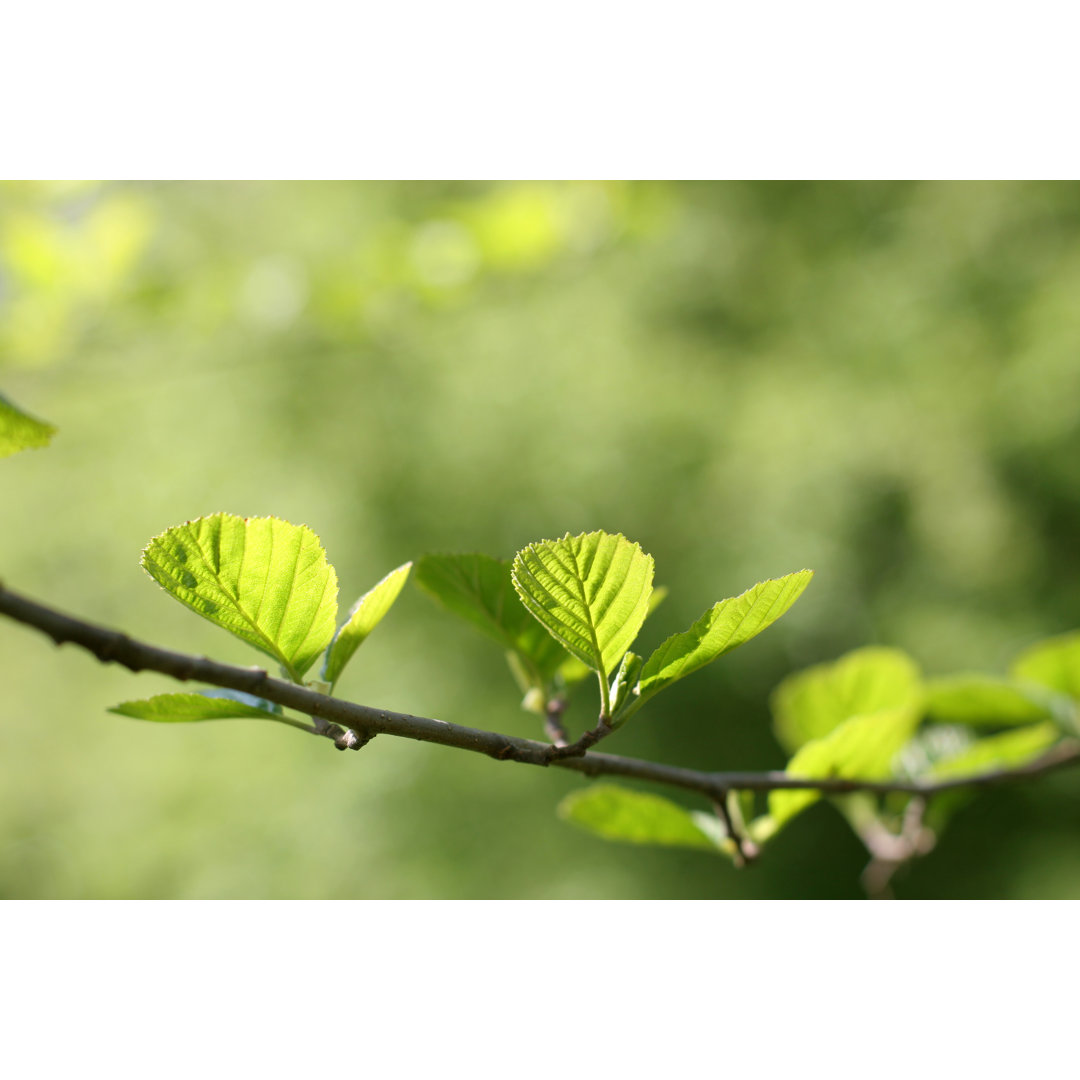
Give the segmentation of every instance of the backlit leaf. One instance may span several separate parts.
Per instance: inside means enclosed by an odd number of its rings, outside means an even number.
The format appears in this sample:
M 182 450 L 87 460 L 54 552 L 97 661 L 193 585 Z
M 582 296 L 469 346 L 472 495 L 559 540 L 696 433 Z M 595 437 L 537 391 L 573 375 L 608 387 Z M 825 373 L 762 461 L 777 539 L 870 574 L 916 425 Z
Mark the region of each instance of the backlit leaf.
M 219 513 L 172 528 L 152 540 L 143 553 L 142 566 L 163 588 L 194 611 L 277 660 L 297 682 L 333 638 L 336 619 L 337 578 L 315 534 L 305 526 L 297 526 L 275 518 L 245 518 Z
M 935 779 L 957 779 L 1025 765 L 1038 759 L 1062 737 L 1056 724 L 1045 722 L 990 736 L 979 739 L 954 757 L 935 763 L 925 776 Z
M 1028 724 L 1052 718 L 1049 695 L 1037 693 L 1036 688 L 1025 688 L 1024 684 L 1004 678 L 978 674 L 933 679 L 926 683 L 926 712 L 928 717 L 936 722 L 967 724 L 978 726 L 999 726 Z
M 836 661 L 808 668 L 785 679 L 772 694 L 771 704 L 777 737 L 787 750 L 793 751 L 811 740 L 819 739 L 852 717 L 900 707 L 917 700 L 922 692 L 919 669 L 911 658 L 900 650 L 878 647 L 867 647 L 850 652 Z
M 1015 678 L 1032 682 L 1051 688 L 1076 700 L 1080 700 L 1080 632 L 1072 632 L 1037 643 L 1021 653 L 1012 666 L 1012 673 Z
M 284 719 L 279 708 L 249 695 L 243 695 L 247 700 L 238 700 L 239 695 L 226 697 L 218 694 L 190 692 L 161 694 L 147 699 L 124 702 L 107 711 L 130 717 L 158 722 L 175 723 L 238 718 L 269 719 L 279 721 Z
M 893 761 L 912 736 L 920 720 L 920 709 L 915 702 L 903 706 L 847 719 L 823 737 L 806 743 L 789 762 L 785 771 L 790 776 L 810 779 L 845 778 L 874 780 L 888 778 L 892 773 Z M 778 828 L 821 797 L 819 792 L 811 790 L 777 790 L 768 794 L 769 813 Z
M 513 583 L 527 610 L 574 656 L 599 674 L 606 692 L 607 681 L 634 640 L 648 612 L 653 578 L 653 559 L 621 535 L 594 532 L 531 544 L 516 555 L 512 569 Z
M 812 571 L 804 570 L 757 584 L 739 596 L 719 601 L 685 632 L 668 638 L 646 661 L 640 677 L 639 692 L 642 703 L 667 686 L 695 671 L 747 641 L 768 627 L 787 611 L 806 588 L 812 576 Z
M 6 457 L 22 450 L 47 446 L 56 431 L 55 427 L 31 416 L 0 395 L 0 458 Z
M 323 670 L 323 679 L 334 686 L 346 664 L 366 638 L 392 607 L 405 583 L 412 566 L 410 561 L 393 570 L 357 601 L 350 611 L 346 621 L 338 631 L 326 655 Z
M 510 563 L 481 554 L 437 554 L 422 557 L 416 564 L 415 580 L 417 585 L 450 611 L 469 622 L 478 630 L 516 656 L 530 684 L 541 690 L 547 686 L 561 666 L 572 660 L 564 648 L 547 633 L 526 610 L 513 587 Z
M 559 804 L 558 813 L 564 819 L 605 839 L 633 843 L 696 848 L 716 852 L 720 849 L 721 841 L 702 827 L 691 813 L 675 803 L 659 796 L 635 791 L 611 784 L 598 784 L 570 793 Z

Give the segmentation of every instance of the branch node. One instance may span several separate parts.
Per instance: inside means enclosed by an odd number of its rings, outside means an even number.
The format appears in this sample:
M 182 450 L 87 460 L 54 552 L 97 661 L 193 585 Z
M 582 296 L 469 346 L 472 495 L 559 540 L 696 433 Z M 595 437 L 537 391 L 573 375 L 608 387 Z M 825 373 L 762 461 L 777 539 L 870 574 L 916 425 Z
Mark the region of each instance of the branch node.
M 350 729 L 344 729 L 341 735 L 335 739 L 335 745 L 338 750 L 358 750 L 369 743 L 375 736 L 371 734 Z
M 568 744 L 555 744 L 549 747 L 547 754 L 548 761 L 574 757 L 582 757 L 590 748 L 613 732 L 614 729 L 607 718 L 602 717 L 596 727 L 582 734 L 575 742 Z

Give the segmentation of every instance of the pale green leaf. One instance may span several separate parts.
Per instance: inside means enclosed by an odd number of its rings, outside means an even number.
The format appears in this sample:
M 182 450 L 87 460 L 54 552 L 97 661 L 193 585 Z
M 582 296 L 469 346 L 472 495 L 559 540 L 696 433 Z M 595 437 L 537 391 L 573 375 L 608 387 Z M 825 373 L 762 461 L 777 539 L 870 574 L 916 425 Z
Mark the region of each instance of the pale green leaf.
M 510 563 L 477 553 L 454 555 L 427 555 L 417 561 L 415 575 L 416 584 L 447 609 L 467 621 L 482 633 L 516 656 L 523 673 L 529 684 L 540 690 L 545 689 L 561 666 L 573 659 L 527 612 L 513 586 Z
M 560 802 L 558 812 L 562 818 L 605 839 L 633 843 L 696 848 L 715 852 L 719 850 L 719 840 L 701 827 L 692 814 L 675 803 L 656 795 L 634 791 L 611 784 L 599 784 L 571 793 Z
M 344 667 L 359 647 L 392 607 L 403 587 L 413 564 L 409 562 L 390 572 L 362 597 L 357 602 L 350 611 L 345 623 L 340 627 L 326 655 L 322 675 L 323 679 L 333 685 L 337 682 Z
M 0 458 L 6 457 L 22 450 L 47 446 L 56 431 L 54 426 L 39 420 L 24 412 L 0 394 Z
M 620 726 L 629 716 L 621 716 L 627 705 L 633 702 L 631 695 L 641 670 L 643 661 L 641 657 L 629 650 L 623 657 L 618 670 L 613 678 L 610 693 L 610 698 L 612 713 L 616 726 Z
M 789 776 L 809 779 L 842 778 L 874 780 L 885 779 L 892 774 L 894 760 L 914 733 L 920 719 L 920 709 L 916 702 L 847 719 L 821 738 L 805 743 L 789 762 L 786 771 Z M 820 793 L 812 790 L 777 790 L 769 794 L 769 814 L 778 828 L 821 797 Z
M 967 674 L 929 680 L 926 684 L 926 715 L 932 720 L 942 723 L 968 724 L 975 726 L 1003 726 L 1027 724 L 1050 719 L 1053 715 L 1048 694 L 1038 692 L 1039 688 L 1026 686 L 1013 680 L 981 674 Z
M 653 652 L 642 669 L 639 687 L 640 703 L 645 701 L 672 683 L 695 671 L 754 637 L 782 616 L 800 596 L 812 578 L 812 571 L 804 570 L 757 584 L 739 596 L 719 601 L 685 632 L 670 637 Z
M 1032 682 L 1062 693 L 1075 700 L 1080 700 L 1080 631 L 1044 640 L 1028 648 L 1017 658 L 1012 667 L 1012 673 L 1015 678 Z
M 899 758 L 902 773 L 914 781 L 961 780 L 1008 768 L 1014 768 L 1037 760 L 1061 738 L 1061 732 L 1051 721 L 1017 727 L 997 734 L 975 738 L 973 725 L 924 726 L 904 748 Z M 935 794 L 926 811 L 925 820 L 929 827 L 939 834 L 956 812 L 975 797 L 975 788 L 957 788 Z M 889 798 L 895 807 L 905 807 L 907 798 L 896 795 Z
M 208 693 L 189 692 L 161 694 L 147 699 L 124 702 L 107 711 L 129 717 L 158 722 L 176 723 L 238 718 L 267 719 L 278 721 L 285 720 L 279 708 L 252 696 L 242 695 L 246 700 L 238 700 L 241 695 L 227 697 Z
M 903 706 L 918 699 L 922 691 L 920 673 L 914 661 L 902 651 L 880 647 L 867 647 L 850 652 L 835 662 L 814 666 L 788 677 L 774 691 L 771 701 L 775 730 L 780 743 L 791 752 L 810 741 L 821 738 L 851 717 Z
M 979 739 L 955 756 L 935 763 L 925 776 L 934 779 L 957 779 L 976 776 L 997 770 L 1020 767 L 1038 759 L 1062 737 L 1056 724 L 1045 722 L 990 736 Z
M 654 570 L 652 557 L 622 536 L 597 532 L 551 541 L 540 541 L 525 548 L 515 556 L 511 575 L 516 589 L 528 611 L 575 657 L 599 674 L 606 694 L 607 681 L 634 640 L 648 612 Z
M 219 513 L 172 528 L 152 540 L 143 553 L 142 566 L 163 588 L 194 611 L 277 660 L 297 682 L 333 638 L 336 620 L 337 579 L 315 534 L 305 526 L 297 526 L 275 518 L 245 518 Z

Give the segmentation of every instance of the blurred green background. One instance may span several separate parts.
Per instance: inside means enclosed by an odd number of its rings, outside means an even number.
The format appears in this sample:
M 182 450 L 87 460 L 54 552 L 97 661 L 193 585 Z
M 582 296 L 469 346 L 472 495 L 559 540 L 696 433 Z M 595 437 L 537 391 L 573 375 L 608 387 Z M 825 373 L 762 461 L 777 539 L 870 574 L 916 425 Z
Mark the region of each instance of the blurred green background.
M 907 648 L 931 675 L 971 668 L 1001 672 L 1024 644 L 1080 625 L 1080 186 L 1032 183 L 335 183 L 9 184 L 0 186 L 0 389 L 61 429 L 52 446 L 1 463 L 2 577 L 15 589 L 169 647 L 250 665 L 260 657 L 168 598 L 137 566 L 142 545 L 166 527 L 212 511 L 276 515 L 312 526 L 338 569 L 344 608 L 395 565 L 429 551 L 482 551 L 507 557 L 531 540 L 598 528 L 623 532 L 652 553 L 670 596 L 643 631 L 646 649 L 753 582 L 808 566 L 818 572 L 804 599 L 768 633 L 668 692 L 607 744 L 611 750 L 700 768 L 775 769 L 785 760 L 769 728 L 768 692 L 789 671 L 875 641 Z M 115 670 L 7 621 L 0 622 L 0 896 L 14 897 L 658 898 L 859 896 L 865 852 L 836 811 L 821 803 L 791 824 L 748 872 L 705 854 L 607 844 L 555 819 L 554 807 L 581 779 L 384 736 L 357 755 L 275 725 L 150 725 L 106 713 L 109 704 L 173 688 L 167 679 Z M 958 816 L 935 851 L 895 880 L 899 897 L 1080 897 L 1080 781 L 1068 773 L 983 794 Z M 539 735 L 496 649 L 410 587 L 346 672 L 339 692 L 365 702 L 524 735 Z M 592 720 L 596 690 L 585 687 L 567 718 L 575 729 Z

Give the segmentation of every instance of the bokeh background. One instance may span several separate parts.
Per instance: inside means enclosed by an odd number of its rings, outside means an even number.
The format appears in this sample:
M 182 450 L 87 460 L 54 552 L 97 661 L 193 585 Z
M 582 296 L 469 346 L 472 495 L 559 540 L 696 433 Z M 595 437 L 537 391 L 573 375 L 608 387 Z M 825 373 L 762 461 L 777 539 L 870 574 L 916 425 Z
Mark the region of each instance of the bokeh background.
M 0 187 L 0 389 L 61 429 L 52 446 L 0 464 L 1 576 L 15 589 L 169 647 L 251 664 L 260 657 L 168 598 L 137 566 L 144 542 L 169 526 L 212 511 L 278 515 L 314 528 L 338 570 L 344 608 L 395 565 L 429 551 L 482 551 L 507 557 L 531 540 L 598 528 L 623 532 L 653 554 L 670 596 L 643 631 L 648 648 L 755 581 L 808 566 L 818 573 L 804 598 L 769 632 L 669 691 L 607 744 L 612 750 L 701 768 L 774 769 L 785 760 L 770 730 L 767 695 L 785 673 L 868 642 L 907 648 L 931 675 L 972 668 L 999 672 L 1026 643 L 1080 626 L 1080 186 L 1030 183 L 362 183 L 7 184 Z M 749 872 L 702 853 L 607 844 L 556 819 L 554 806 L 580 779 L 384 736 L 357 755 L 271 724 L 150 725 L 106 713 L 108 705 L 172 688 L 164 677 L 126 674 L 6 621 L 0 624 L 0 896 L 16 897 L 634 898 L 857 897 L 865 853 L 836 810 L 822 802 L 790 825 Z M 894 882 L 899 897 L 1080 897 L 1080 780 L 1068 773 L 983 794 L 958 815 L 936 849 Z M 360 701 L 524 735 L 537 735 L 497 650 L 410 586 L 343 677 L 339 692 Z M 567 717 L 580 728 L 596 711 L 590 684 Z

